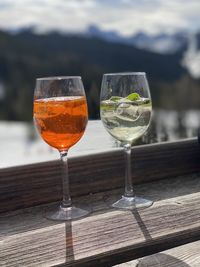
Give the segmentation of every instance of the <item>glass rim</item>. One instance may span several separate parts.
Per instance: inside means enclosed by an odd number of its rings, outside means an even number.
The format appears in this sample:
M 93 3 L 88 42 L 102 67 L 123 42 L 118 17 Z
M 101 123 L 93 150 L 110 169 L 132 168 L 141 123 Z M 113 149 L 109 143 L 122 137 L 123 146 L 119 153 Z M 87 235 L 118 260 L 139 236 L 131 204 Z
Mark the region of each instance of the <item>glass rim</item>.
M 127 75 L 146 75 L 146 72 L 121 72 L 117 73 L 107 73 L 103 74 L 103 76 L 106 75 L 104 76 L 108 75 L 107 76 L 111 75 L 115 76 L 113 75 L 122 75 L 120 76 Z
M 48 77 L 40 77 L 35 79 L 39 81 L 40 80 L 56 80 L 71 79 L 75 79 L 75 78 L 77 79 L 81 79 L 81 76 L 52 76 Z

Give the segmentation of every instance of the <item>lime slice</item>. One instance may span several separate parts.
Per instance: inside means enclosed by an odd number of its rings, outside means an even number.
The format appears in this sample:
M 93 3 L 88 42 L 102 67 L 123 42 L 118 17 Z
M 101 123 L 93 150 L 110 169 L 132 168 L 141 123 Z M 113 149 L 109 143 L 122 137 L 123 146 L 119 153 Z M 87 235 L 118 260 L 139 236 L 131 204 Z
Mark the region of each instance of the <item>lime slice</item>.
M 126 98 L 126 99 L 133 101 L 139 100 L 140 99 L 140 95 L 137 93 L 133 93 L 129 94 Z

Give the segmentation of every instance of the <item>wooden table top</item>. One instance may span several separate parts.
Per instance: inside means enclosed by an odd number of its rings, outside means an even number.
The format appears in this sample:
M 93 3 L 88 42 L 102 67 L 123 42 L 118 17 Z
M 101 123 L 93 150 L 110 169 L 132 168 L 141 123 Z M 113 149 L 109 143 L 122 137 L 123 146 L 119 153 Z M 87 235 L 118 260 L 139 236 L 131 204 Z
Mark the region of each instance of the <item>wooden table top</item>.
M 99 193 L 86 197 L 76 198 L 75 203 L 91 203 L 94 212 L 89 216 L 80 220 L 64 223 L 58 223 L 50 221 L 43 217 L 45 205 L 2 214 L 0 218 L 0 242 L 1 252 L 0 257 L 2 266 L 95 266 L 111 266 L 117 263 L 140 257 L 182 244 L 198 240 L 200 236 L 200 175 L 191 175 L 176 178 L 172 178 L 136 186 L 135 189 L 138 195 L 143 195 L 155 201 L 152 207 L 145 209 L 130 211 L 113 210 L 108 207 L 105 200 L 108 195 L 114 196 L 122 190 L 114 190 L 103 193 Z

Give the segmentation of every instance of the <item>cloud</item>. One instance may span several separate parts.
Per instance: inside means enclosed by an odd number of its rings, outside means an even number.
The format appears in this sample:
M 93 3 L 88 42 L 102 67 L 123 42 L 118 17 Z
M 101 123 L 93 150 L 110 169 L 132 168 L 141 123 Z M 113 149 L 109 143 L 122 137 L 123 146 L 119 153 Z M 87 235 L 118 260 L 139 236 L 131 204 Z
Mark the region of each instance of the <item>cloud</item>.
M 173 32 L 177 30 L 186 29 L 194 31 L 200 29 L 200 22 L 199 18 L 200 12 L 200 0 L 169 0 L 167 1 L 161 0 L 102 0 L 19 0 L 14 1 L 10 0 L 1 0 L 0 7 L 0 28 L 7 29 L 16 29 L 20 27 L 26 27 L 35 25 L 39 31 L 54 30 L 59 30 L 67 32 L 81 32 L 87 29 L 88 25 L 95 24 L 105 30 L 115 30 L 124 35 L 130 35 L 138 31 L 145 31 L 149 33 L 169 32 Z

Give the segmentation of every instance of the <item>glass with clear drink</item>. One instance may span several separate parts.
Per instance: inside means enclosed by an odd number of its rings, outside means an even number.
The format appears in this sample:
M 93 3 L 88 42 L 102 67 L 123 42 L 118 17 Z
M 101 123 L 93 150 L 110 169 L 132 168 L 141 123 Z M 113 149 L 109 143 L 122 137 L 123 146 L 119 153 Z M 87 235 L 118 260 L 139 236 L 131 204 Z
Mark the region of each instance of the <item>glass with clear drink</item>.
M 152 107 L 150 92 L 146 76 L 146 74 L 141 72 L 131 72 L 127 73 L 118 73 L 104 74 L 102 82 L 101 91 L 100 111 L 101 119 L 105 128 L 111 136 L 120 141 L 124 149 L 126 161 L 125 188 L 124 194 L 115 202 L 110 205 L 113 207 L 123 209 L 129 209 L 131 210 L 140 207 L 148 207 L 152 205 L 152 201 L 144 198 L 135 196 L 133 188 L 131 172 L 131 147 L 134 141 L 143 135 L 149 127 L 151 119 Z

